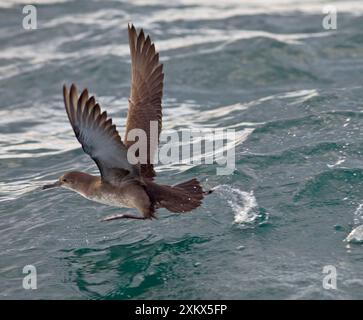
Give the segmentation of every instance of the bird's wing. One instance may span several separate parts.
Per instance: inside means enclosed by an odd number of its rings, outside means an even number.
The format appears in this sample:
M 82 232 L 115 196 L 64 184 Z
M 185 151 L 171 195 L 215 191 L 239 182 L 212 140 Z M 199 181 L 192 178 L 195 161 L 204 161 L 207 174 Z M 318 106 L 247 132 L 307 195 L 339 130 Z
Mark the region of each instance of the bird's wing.
M 87 89 L 86 88 L 78 98 L 76 86 L 72 84 L 69 93 L 65 85 L 63 88 L 63 93 L 65 106 L 69 120 L 71 124 L 75 134 L 83 149 L 96 163 L 101 174 L 102 179 L 112 184 L 116 184 L 127 175 L 135 171 L 135 167 L 130 164 L 127 159 L 127 149 L 123 143 L 119 135 L 115 125 L 112 124 L 112 119 L 107 117 L 107 113 L 105 111 L 101 113 L 100 107 L 93 96 L 89 97 Z
M 159 54 L 155 51 L 155 47 L 148 35 L 146 38 L 142 29 L 137 33 L 133 25 L 128 25 L 128 32 L 132 66 L 131 73 L 131 88 L 126 126 L 125 144 L 128 148 L 135 142 L 128 138 L 129 132 L 133 129 L 141 129 L 146 133 L 147 141 L 147 163 L 140 166 L 140 172 L 141 176 L 151 178 L 155 176 L 152 160 L 158 147 L 160 133 L 162 126 L 162 109 L 161 105 L 164 75 L 163 72 L 163 65 L 159 63 Z M 151 121 L 153 121 L 155 129 L 157 129 L 156 134 L 150 134 Z

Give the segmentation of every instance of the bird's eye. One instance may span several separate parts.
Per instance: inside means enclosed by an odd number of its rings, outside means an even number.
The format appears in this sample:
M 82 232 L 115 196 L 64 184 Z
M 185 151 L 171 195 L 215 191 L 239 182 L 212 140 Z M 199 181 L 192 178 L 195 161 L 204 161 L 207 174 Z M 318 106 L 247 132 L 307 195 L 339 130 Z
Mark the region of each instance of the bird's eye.
M 67 182 L 67 179 L 63 178 L 62 182 L 63 180 L 63 182 Z

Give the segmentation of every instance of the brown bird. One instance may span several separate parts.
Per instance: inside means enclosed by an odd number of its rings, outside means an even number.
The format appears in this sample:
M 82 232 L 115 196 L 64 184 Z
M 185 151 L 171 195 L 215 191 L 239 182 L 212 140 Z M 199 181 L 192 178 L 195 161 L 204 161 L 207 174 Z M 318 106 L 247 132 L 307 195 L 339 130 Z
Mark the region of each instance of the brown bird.
M 102 220 L 111 220 L 124 218 L 137 219 L 149 219 L 156 218 L 155 213 L 156 208 L 165 208 L 172 212 L 188 212 L 201 205 L 204 195 L 211 192 L 204 192 L 198 181 L 194 179 L 172 186 L 158 184 L 153 181 L 155 173 L 152 161 L 158 145 L 162 124 L 162 109 L 161 105 L 164 75 L 163 70 L 163 65 L 159 63 L 159 54 L 155 51 L 155 47 L 148 35 L 146 39 L 142 29 L 137 33 L 133 25 L 128 25 L 128 31 L 131 59 L 131 89 L 130 93 L 125 137 L 123 142 L 111 118 L 103 112 L 93 96 L 90 97 L 86 88 L 78 97 L 76 86 L 72 84 L 69 91 L 65 85 L 63 91 L 65 107 L 68 117 L 75 134 L 83 149 L 95 162 L 102 176 L 96 176 L 81 172 L 69 172 L 64 174 L 55 183 L 42 187 L 46 189 L 56 187 L 63 187 L 74 191 L 91 200 L 105 204 L 118 207 L 137 208 L 142 215 L 118 214 L 106 217 Z M 148 149 L 146 163 L 129 164 L 127 154 L 128 150 L 136 141 L 129 139 L 128 134 L 132 129 L 143 129 L 147 136 L 147 145 Z M 157 144 L 151 144 L 152 138 L 150 132 L 152 120 L 157 124 Z

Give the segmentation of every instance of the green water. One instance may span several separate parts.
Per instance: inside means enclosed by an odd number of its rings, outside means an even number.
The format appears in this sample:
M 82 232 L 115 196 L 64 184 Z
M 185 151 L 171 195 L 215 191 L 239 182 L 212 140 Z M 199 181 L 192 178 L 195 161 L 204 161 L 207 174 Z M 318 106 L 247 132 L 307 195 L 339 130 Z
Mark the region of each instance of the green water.
M 363 19 L 362 1 L 335 1 L 338 11 L 338 30 L 324 30 L 322 7 L 331 1 L 232 1 L 228 2 L 183 0 L 170 5 L 163 1 L 49 1 L 37 5 L 38 30 L 22 30 L 22 5 L 7 0 L 0 3 L 0 299 L 40 299 L 336 299 L 363 299 L 363 248 L 361 244 L 343 242 L 349 233 L 363 223 L 363 133 L 362 129 Z M 129 91 L 129 57 L 126 24 L 130 21 L 146 30 L 155 42 L 165 69 L 163 128 L 234 128 L 242 137 L 236 145 L 236 169 L 233 175 L 216 176 L 217 165 L 158 166 L 158 182 L 169 183 L 198 177 L 205 188 L 215 188 L 215 192 L 205 200 L 203 206 L 189 214 L 177 215 L 161 210 L 157 221 L 117 221 L 101 224 L 101 217 L 124 210 L 93 203 L 67 190 L 40 191 L 39 187 L 69 170 L 97 172 L 93 162 L 81 149 L 73 134 L 63 107 L 62 84 L 73 82 L 95 94 L 123 132 Z M 34 265 L 37 270 L 37 290 L 25 290 L 22 285 L 24 265 Z M 333 265 L 337 272 L 337 290 L 325 290 L 323 267 Z

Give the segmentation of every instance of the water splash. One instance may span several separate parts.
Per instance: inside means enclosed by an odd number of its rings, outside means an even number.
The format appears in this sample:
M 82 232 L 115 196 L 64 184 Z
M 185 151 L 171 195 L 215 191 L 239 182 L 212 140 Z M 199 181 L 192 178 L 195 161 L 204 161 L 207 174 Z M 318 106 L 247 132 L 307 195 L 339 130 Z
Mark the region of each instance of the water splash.
M 241 224 L 246 224 L 254 222 L 260 215 L 258 211 L 258 204 L 253 192 L 254 191 L 246 192 L 236 188 L 233 188 L 227 185 L 219 185 L 216 189 L 227 201 L 232 210 L 234 214 L 234 223 Z
M 354 213 L 354 225 L 356 226 L 345 239 L 344 241 L 354 243 L 363 243 L 363 224 L 359 224 L 363 221 L 363 203 L 360 203 Z
M 356 210 L 355 209 L 354 216 L 354 224 L 357 225 L 362 222 L 363 222 L 363 203 L 360 203 Z
M 345 241 L 347 242 L 354 243 L 363 243 L 363 225 L 361 225 L 352 230 L 350 234 L 346 237 Z

